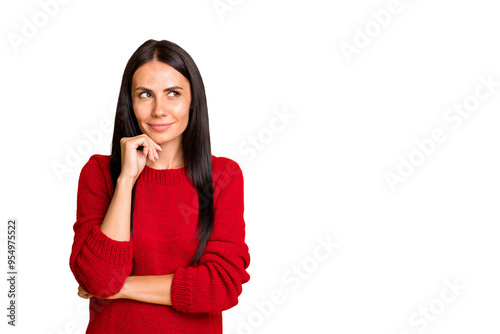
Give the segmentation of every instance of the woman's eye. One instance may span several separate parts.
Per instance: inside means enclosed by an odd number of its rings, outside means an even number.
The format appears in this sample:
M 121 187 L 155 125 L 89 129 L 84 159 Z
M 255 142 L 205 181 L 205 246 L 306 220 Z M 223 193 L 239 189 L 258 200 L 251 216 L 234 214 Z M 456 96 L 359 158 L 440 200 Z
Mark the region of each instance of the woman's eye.
M 172 96 L 174 97 L 180 95 L 180 93 L 176 91 L 170 91 L 168 94 L 168 96 Z
M 151 97 L 151 94 L 148 92 L 143 92 L 139 94 L 139 97 Z M 147 95 L 144 95 L 145 94 Z

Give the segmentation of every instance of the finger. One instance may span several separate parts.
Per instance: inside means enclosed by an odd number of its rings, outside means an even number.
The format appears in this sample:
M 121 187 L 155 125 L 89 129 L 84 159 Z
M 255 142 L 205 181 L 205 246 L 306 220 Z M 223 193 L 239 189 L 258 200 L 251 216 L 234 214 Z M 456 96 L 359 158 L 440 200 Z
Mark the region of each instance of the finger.
M 146 157 L 150 159 L 148 160 L 154 161 L 154 154 L 152 149 L 151 148 L 151 147 L 149 143 L 145 146 L 146 150 Z
M 149 137 L 150 145 L 150 149 L 153 153 L 156 160 L 157 159 L 159 158 L 157 151 L 158 149 L 161 150 L 161 147 L 152 140 Z
M 151 140 L 152 143 L 155 149 L 155 153 L 156 153 L 158 159 L 158 157 L 157 151 L 159 150 L 162 151 L 162 149 L 160 145 Z
M 154 153 L 149 139 L 150 138 L 145 135 L 141 136 L 141 144 L 143 147 L 142 153 L 143 152 L 145 157 L 149 158 L 150 160 L 154 161 Z
M 139 136 L 130 138 L 126 138 L 128 139 L 124 141 L 124 145 L 126 146 L 127 150 L 131 150 L 133 146 L 134 150 L 138 150 L 140 146 L 143 146 L 143 150 L 142 150 L 144 153 L 144 147 L 148 146 L 148 141 L 146 136 L 145 135 L 141 135 Z
M 92 295 L 87 292 L 80 286 L 78 286 L 78 296 L 82 298 L 87 299 L 91 297 Z
M 154 158 L 157 159 L 159 158 L 157 152 L 156 148 L 155 148 L 154 144 L 152 144 L 151 148 L 152 152 L 153 150 Z
M 148 139 L 148 148 L 149 156 L 150 160 L 155 161 L 155 159 L 158 159 L 158 155 L 156 151 L 156 148 L 153 141 L 149 138 Z
M 153 161 L 155 160 L 155 156 L 154 147 L 151 146 L 151 144 L 149 144 L 150 146 L 148 148 L 149 155 L 149 159 Z
M 136 138 L 133 139 L 135 140 L 125 141 L 125 144 L 134 145 L 136 150 L 139 146 L 143 146 L 142 153 L 143 151 L 144 156 L 148 157 L 151 161 L 155 161 L 155 157 L 158 158 L 158 153 L 157 155 L 156 148 L 159 147 L 161 151 L 161 147 L 157 144 L 152 141 L 150 137 L 144 134 Z

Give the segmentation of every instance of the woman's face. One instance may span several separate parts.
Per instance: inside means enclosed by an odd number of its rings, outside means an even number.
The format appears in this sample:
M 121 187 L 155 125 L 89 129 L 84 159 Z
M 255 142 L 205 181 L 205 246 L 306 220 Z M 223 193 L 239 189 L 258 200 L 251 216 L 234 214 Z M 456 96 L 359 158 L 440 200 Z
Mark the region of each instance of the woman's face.
M 182 135 L 188 124 L 191 99 L 190 83 L 184 76 L 172 67 L 160 61 L 154 60 L 144 64 L 137 69 L 132 78 L 132 99 L 133 109 L 139 126 L 143 133 L 147 135 L 159 145 L 166 143 L 177 145 L 181 144 Z

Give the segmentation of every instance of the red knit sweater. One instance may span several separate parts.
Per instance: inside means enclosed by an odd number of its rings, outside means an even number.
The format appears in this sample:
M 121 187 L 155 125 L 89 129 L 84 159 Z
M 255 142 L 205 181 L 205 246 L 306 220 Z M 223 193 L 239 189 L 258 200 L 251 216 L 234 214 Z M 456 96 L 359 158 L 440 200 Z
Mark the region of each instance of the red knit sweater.
M 83 289 L 95 296 L 89 302 L 90 319 L 86 333 L 190 333 L 222 333 L 222 311 L 235 306 L 242 291 L 242 285 L 251 279 L 246 271 L 250 258 L 245 240 L 245 232 L 242 171 L 236 162 L 228 158 L 212 156 L 214 196 L 214 229 L 198 265 L 188 266 L 198 247 L 198 242 L 194 237 L 198 216 L 198 197 L 196 189 L 188 180 L 185 167 L 174 169 L 155 169 L 145 166 L 136 182 L 133 217 L 133 229 L 130 241 L 117 241 L 103 234 L 100 228 L 113 194 L 113 187 L 109 169 L 111 156 L 94 154 L 82 168 L 78 184 L 76 221 L 73 227 L 75 233 L 69 264 L 76 279 Z M 141 302 L 129 299 L 102 299 L 119 292 L 127 276 L 161 275 L 174 274 L 171 287 L 171 306 Z

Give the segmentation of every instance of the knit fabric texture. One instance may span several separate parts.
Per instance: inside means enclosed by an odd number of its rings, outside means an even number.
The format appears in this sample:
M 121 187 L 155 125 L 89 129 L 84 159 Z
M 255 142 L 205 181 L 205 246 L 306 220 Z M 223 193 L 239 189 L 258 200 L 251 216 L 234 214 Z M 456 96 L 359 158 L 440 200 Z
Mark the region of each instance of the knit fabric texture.
M 186 167 L 174 169 L 154 169 L 146 165 L 137 179 L 133 209 L 133 227 L 130 241 L 112 240 L 99 229 L 113 195 L 113 186 L 109 169 L 111 156 L 96 154 L 91 156 L 80 172 L 78 184 L 76 220 L 73 226 L 74 237 L 69 264 L 76 280 L 84 290 L 95 296 L 89 299 L 89 321 L 86 333 L 96 334 L 127 333 L 222 333 L 222 311 L 235 306 L 242 291 L 242 284 L 248 282 L 250 277 L 246 270 L 249 265 L 250 257 L 245 239 L 243 175 L 240 166 L 229 158 L 212 156 L 214 200 L 214 228 L 203 254 L 197 264 L 189 266 L 199 244 L 195 235 L 198 219 L 198 196 L 196 188 L 188 179 Z M 174 274 L 171 287 L 172 306 L 148 303 L 127 299 L 103 299 L 119 292 L 127 276 L 161 275 Z

